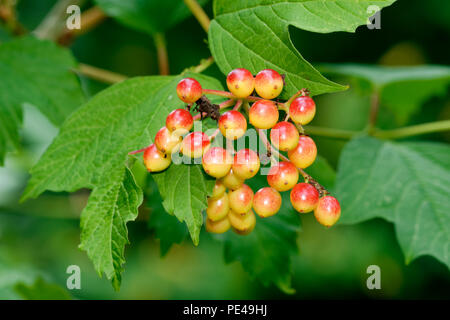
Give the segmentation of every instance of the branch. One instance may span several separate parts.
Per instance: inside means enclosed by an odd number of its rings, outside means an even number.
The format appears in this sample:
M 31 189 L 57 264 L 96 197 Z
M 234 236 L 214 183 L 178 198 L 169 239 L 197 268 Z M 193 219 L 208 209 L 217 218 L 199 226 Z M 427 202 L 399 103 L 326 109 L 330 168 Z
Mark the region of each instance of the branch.
M 375 90 L 371 97 L 371 104 L 369 114 L 368 124 L 367 131 L 370 134 L 374 132 L 377 120 L 378 113 L 380 104 L 380 96 L 377 88 Z
M 376 128 L 372 136 L 384 139 L 396 139 L 409 137 L 419 135 L 431 133 L 440 132 L 450 131 L 450 120 L 445 120 L 443 121 L 439 121 L 410 126 L 406 127 L 389 130 L 378 130 Z
M 209 67 L 214 63 L 214 59 L 212 56 L 206 59 L 202 59 L 199 64 L 200 65 L 190 67 L 185 69 L 182 73 L 182 75 L 188 72 L 196 73 L 200 73 L 207 69 Z
M 165 37 L 163 33 L 155 33 L 154 36 L 154 40 L 157 51 L 158 62 L 159 72 L 160 75 L 169 75 L 170 73 L 169 68 L 169 64 L 168 55 Z
M 210 23 L 210 19 L 209 18 L 203 9 L 198 3 L 196 0 L 184 0 L 184 1 L 186 5 L 198 21 L 202 27 L 205 31 L 206 32 L 208 32 L 209 27 Z
M 74 72 L 99 81 L 102 82 L 109 84 L 113 84 L 124 80 L 128 78 L 128 77 L 120 74 L 88 65 L 79 63 L 78 69 L 75 69 Z

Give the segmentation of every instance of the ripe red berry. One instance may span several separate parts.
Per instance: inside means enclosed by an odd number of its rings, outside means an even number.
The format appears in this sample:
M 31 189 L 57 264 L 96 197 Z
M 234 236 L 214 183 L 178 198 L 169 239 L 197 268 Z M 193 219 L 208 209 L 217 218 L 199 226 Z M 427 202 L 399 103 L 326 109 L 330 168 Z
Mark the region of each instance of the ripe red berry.
M 240 214 L 230 210 L 228 217 L 229 220 L 234 232 L 241 235 L 246 235 L 252 232 L 256 224 L 256 219 L 254 214 L 252 210 L 250 210 L 244 214 Z
M 314 101 L 311 97 L 307 96 L 302 96 L 297 98 L 290 104 L 289 111 L 289 115 L 292 120 L 293 121 L 298 124 L 305 125 L 312 121 L 315 115 L 316 111 L 316 106 Z
M 211 199 L 215 199 L 220 198 L 226 191 L 226 189 L 225 185 L 220 181 L 222 180 L 216 180 L 215 185 L 213 189 L 212 195 L 210 197 Z
M 144 163 L 146 167 L 149 172 L 157 172 L 165 170 L 171 163 L 171 159 L 170 155 L 165 154 L 159 151 L 153 143 L 152 145 L 151 145 L 145 149 L 143 156 Z
M 276 71 L 271 69 L 266 69 L 261 71 L 256 75 L 255 80 L 255 89 L 258 95 L 265 99 L 273 99 L 280 95 L 280 94 L 283 89 L 284 83 L 283 79 L 280 74 Z
M 178 84 L 176 88 L 177 94 L 178 96 L 183 102 L 188 103 L 193 103 L 197 101 L 202 95 L 202 88 L 199 82 L 196 80 L 192 78 L 183 78 Z
M 207 217 L 211 220 L 213 221 L 217 221 L 222 219 L 227 216 L 228 213 L 230 208 L 229 205 L 229 201 L 227 193 L 224 193 L 221 198 L 215 199 L 208 199 L 208 206 L 206 210 Z
M 305 213 L 313 211 L 316 207 L 318 203 L 319 199 L 319 193 L 315 187 L 310 184 L 306 183 L 299 183 L 291 190 L 290 197 L 291 203 L 295 210 L 301 213 Z
M 170 154 L 179 150 L 181 141 L 182 141 L 182 136 L 178 135 L 177 133 L 173 133 L 166 128 L 168 127 L 163 127 L 156 133 L 155 138 L 155 144 L 158 149 L 162 152 L 165 153 Z
M 249 111 L 249 120 L 251 124 L 255 127 L 259 129 L 269 129 L 273 127 L 278 121 L 279 115 L 278 109 L 275 103 L 269 100 L 259 100 L 253 104 Z
M 235 190 L 241 187 L 243 184 L 245 180 L 239 177 L 235 174 L 234 173 L 233 169 L 231 169 L 227 175 L 221 179 L 221 180 L 225 186 L 227 188 L 230 190 Z
M 253 198 L 254 194 L 251 188 L 245 184 L 244 184 L 239 188 L 231 192 L 228 194 L 230 207 L 234 212 L 238 213 L 243 214 L 250 210 L 252 206 Z
M 178 134 L 182 135 L 190 131 L 193 125 L 193 118 L 191 114 L 187 110 L 183 109 L 177 109 L 175 110 L 174 110 L 167 116 L 166 121 L 166 126 L 171 132 L 175 132 Z
M 292 123 L 285 121 L 283 121 L 278 123 L 271 129 L 270 136 L 272 144 L 277 148 L 282 151 L 288 151 L 293 149 L 297 146 L 299 139 L 299 133 L 296 127 Z
M 203 156 L 202 160 L 202 164 L 203 168 L 207 174 L 216 178 L 221 178 L 228 174 L 231 168 L 233 161 L 233 159 L 229 153 L 224 149 L 220 147 L 213 147 L 206 151 Z
M 253 208 L 256 213 L 262 218 L 269 217 L 275 215 L 279 210 L 281 206 L 282 200 L 281 196 L 278 191 L 273 188 L 266 187 L 257 191 L 254 196 L 253 201 Z
M 220 234 L 224 233 L 230 229 L 231 225 L 227 216 L 226 216 L 222 219 L 217 221 L 213 221 L 208 218 L 206 220 L 206 228 L 207 232 Z
M 249 149 L 241 149 L 235 154 L 233 164 L 232 166 L 234 174 L 243 179 L 249 179 L 255 176 L 259 170 L 260 166 L 260 161 L 258 155 L 253 150 Z
M 229 91 L 238 98 L 245 98 L 252 94 L 255 85 L 253 76 L 250 71 L 242 68 L 238 68 L 231 71 L 228 75 L 226 80 Z
M 192 132 L 187 135 L 182 141 L 181 150 L 184 155 L 193 158 L 198 158 L 202 156 L 210 146 L 210 139 L 205 133 L 201 132 Z
M 289 190 L 294 187 L 298 180 L 299 176 L 298 170 L 291 162 L 283 161 L 270 168 L 267 178 L 269 185 L 276 190 L 281 192 Z
M 324 226 L 329 227 L 335 224 L 339 218 L 341 214 L 341 210 L 340 205 L 337 199 L 331 196 L 325 196 L 320 198 L 318 202 L 317 206 L 314 211 L 314 215 L 317 221 Z
M 247 128 L 247 122 L 244 116 L 240 112 L 235 110 L 231 110 L 226 112 L 220 116 L 218 123 L 219 128 L 222 135 L 228 139 L 234 140 L 239 138 L 244 135 Z
M 298 145 L 292 150 L 288 152 L 288 157 L 296 167 L 304 169 L 311 165 L 315 160 L 317 156 L 317 148 L 315 143 L 314 143 L 313 139 L 308 136 L 301 135 L 299 139 Z

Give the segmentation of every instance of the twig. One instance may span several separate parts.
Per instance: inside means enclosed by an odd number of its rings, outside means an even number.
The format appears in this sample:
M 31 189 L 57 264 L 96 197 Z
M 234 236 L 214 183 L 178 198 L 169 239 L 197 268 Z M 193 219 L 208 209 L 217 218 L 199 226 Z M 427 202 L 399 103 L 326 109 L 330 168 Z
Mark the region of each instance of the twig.
M 214 63 L 214 59 L 212 56 L 206 59 L 202 59 L 199 64 L 200 65 L 189 67 L 191 68 L 187 68 L 181 73 L 184 74 L 188 72 L 196 73 L 200 73 L 207 69 L 209 67 Z
M 154 40 L 157 51 L 158 60 L 159 74 L 162 75 L 169 75 L 170 73 L 169 68 L 169 64 L 168 55 L 165 37 L 163 33 L 155 33 L 154 36 Z
M 386 139 L 397 139 L 409 137 L 419 135 L 440 132 L 450 131 L 450 120 L 442 120 L 444 121 L 439 121 L 410 126 L 406 127 L 389 130 L 379 130 L 375 129 L 373 135 L 375 137 Z
M 88 65 L 79 63 L 78 69 L 75 69 L 74 72 L 105 83 L 112 84 L 122 81 L 128 78 L 128 77 L 120 74 Z
M 210 19 L 209 18 L 203 9 L 198 3 L 196 0 L 184 0 L 184 1 L 186 5 L 200 24 L 205 31 L 208 32 L 209 27 L 210 23 Z
M 372 134 L 375 128 L 379 109 L 380 102 L 379 93 L 377 89 L 374 90 L 376 91 L 372 94 L 371 99 L 371 103 L 368 122 L 367 131 L 370 134 Z

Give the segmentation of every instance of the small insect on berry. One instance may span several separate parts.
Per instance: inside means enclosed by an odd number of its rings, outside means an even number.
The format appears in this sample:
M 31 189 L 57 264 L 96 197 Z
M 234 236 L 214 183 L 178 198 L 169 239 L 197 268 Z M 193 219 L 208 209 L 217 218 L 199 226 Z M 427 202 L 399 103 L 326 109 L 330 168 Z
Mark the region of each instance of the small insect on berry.
M 176 109 L 169 114 L 166 119 L 166 126 L 171 132 L 175 132 L 178 134 L 183 135 L 187 133 L 192 129 L 193 125 L 193 118 L 191 114 L 187 110 L 183 109 Z
M 292 123 L 285 121 L 283 121 L 278 123 L 271 129 L 270 136 L 272 144 L 278 149 L 282 151 L 289 151 L 293 149 L 297 146 L 299 139 L 299 133 L 296 127 Z
M 266 69 L 261 71 L 256 75 L 255 80 L 255 90 L 258 95 L 265 99 L 273 99 L 279 96 L 283 89 L 284 83 L 282 76 L 276 71 L 271 69 Z
M 199 158 L 209 149 L 210 145 L 210 139 L 205 133 L 201 132 L 191 132 L 183 139 L 181 147 L 181 151 L 185 156 L 193 158 Z
M 315 160 L 317 156 L 317 148 L 315 143 L 311 137 L 307 136 L 303 136 L 303 135 L 299 137 L 299 141 L 296 147 L 288 152 L 288 158 L 296 167 L 304 169 L 311 165 Z
M 228 217 L 229 220 L 231 225 L 234 232 L 240 235 L 247 235 L 252 232 L 256 224 L 256 220 L 254 212 L 251 210 L 243 214 L 240 214 L 230 210 Z
M 148 171 L 151 172 L 157 172 L 162 171 L 169 167 L 171 163 L 171 159 L 170 155 L 160 152 L 154 144 L 151 144 L 150 146 L 145 149 L 143 156 L 144 164 Z
M 245 98 L 252 94 L 254 90 L 255 82 L 254 78 L 250 71 L 242 68 L 238 68 L 231 71 L 228 75 L 226 80 L 228 88 L 232 94 L 238 98 Z
M 176 88 L 176 91 L 179 98 L 184 102 L 190 104 L 196 102 L 202 95 L 202 88 L 199 82 L 196 80 L 192 78 L 183 78 L 178 84 Z
M 254 194 L 251 188 L 244 183 L 242 186 L 234 191 L 232 191 L 228 194 L 230 207 L 233 211 L 240 214 L 244 214 L 252 208 L 252 205 Z
M 224 233 L 230 229 L 231 225 L 229 221 L 228 216 L 225 216 L 222 220 L 213 221 L 208 218 L 206 220 L 206 230 L 207 232 L 219 234 Z
M 305 125 L 311 122 L 315 116 L 316 110 L 316 106 L 314 101 L 311 97 L 307 96 L 302 96 L 297 98 L 290 104 L 289 109 L 289 115 L 293 122 L 301 125 Z
M 280 209 L 282 202 L 281 196 L 279 192 L 273 188 L 266 187 L 257 191 L 254 196 L 253 201 L 253 210 L 257 213 L 259 217 L 264 218 L 272 216 L 276 214 Z
M 244 116 L 240 112 L 235 110 L 231 110 L 226 112 L 220 116 L 218 123 L 219 128 L 222 135 L 228 139 L 235 140 L 241 137 L 245 134 L 247 127 L 247 122 Z
M 243 179 L 249 179 L 255 176 L 259 170 L 260 166 L 260 161 L 257 153 L 250 149 L 241 149 L 235 154 L 233 164 L 232 166 L 234 174 Z
M 294 209 L 300 213 L 305 213 L 313 211 L 317 206 L 319 199 L 319 193 L 315 187 L 310 184 L 306 183 L 299 183 L 291 190 L 290 197 L 291 202 Z
M 279 116 L 278 108 L 274 102 L 269 100 L 259 100 L 253 104 L 249 111 L 249 120 L 251 124 L 255 127 L 259 129 L 270 129 L 278 122 Z
M 339 219 L 341 214 L 341 210 L 340 205 L 337 199 L 331 196 L 325 196 L 320 198 L 318 202 L 317 206 L 314 211 L 314 215 L 317 221 L 324 226 L 329 227 L 335 224 Z
M 281 192 L 286 191 L 291 189 L 295 186 L 298 181 L 299 177 L 298 169 L 290 162 L 286 161 L 282 161 L 276 165 L 271 167 L 268 174 L 267 179 L 269 185 L 276 190 Z
M 227 193 L 224 193 L 221 198 L 215 199 L 208 199 L 208 206 L 206 210 L 207 217 L 211 220 L 213 221 L 217 221 L 222 219 L 227 216 L 228 213 L 230 208 L 229 205 L 229 201 Z
M 233 161 L 233 159 L 229 153 L 224 149 L 220 147 L 213 147 L 206 151 L 203 156 L 202 160 L 202 164 L 203 168 L 207 174 L 213 177 L 217 178 L 221 178 L 227 175 L 231 168 Z

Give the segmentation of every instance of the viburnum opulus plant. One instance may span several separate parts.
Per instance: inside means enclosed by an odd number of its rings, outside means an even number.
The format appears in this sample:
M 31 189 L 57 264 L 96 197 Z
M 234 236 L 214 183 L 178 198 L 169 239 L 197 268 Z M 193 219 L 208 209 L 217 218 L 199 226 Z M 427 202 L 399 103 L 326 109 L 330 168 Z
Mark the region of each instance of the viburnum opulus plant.
M 307 213 L 313 211 L 318 222 L 325 226 L 329 227 L 336 223 L 341 213 L 339 202 L 333 197 L 322 186 L 303 170 L 308 167 L 316 160 L 317 148 L 313 139 L 305 134 L 302 126 L 307 124 L 313 119 L 316 112 L 316 106 L 307 89 L 302 89 L 285 102 L 275 100 L 282 92 L 284 85 L 283 76 L 273 69 L 263 69 L 254 77 L 250 71 L 243 68 L 231 70 L 226 79 L 229 92 L 205 89 L 194 78 L 183 78 L 176 87 L 177 96 L 186 104 L 185 109 L 176 109 L 167 116 L 166 125 L 157 132 L 153 143 L 144 150 L 143 160 L 148 172 L 159 172 L 169 168 L 173 156 L 181 154 L 187 159 L 201 159 L 202 168 L 208 175 L 217 179 L 213 194 L 209 197 L 206 212 L 206 231 L 214 233 L 223 233 L 230 229 L 241 235 L 248 235 L 256 225 L 255 213 L 262 218 L 273 216 L 280 210 L 282 199 L 280 193 L 290 191 L 290 200 L 294 209 L 300 213 Z M 260 173 L 260 153 L 264 151 L 271 160 L 267 178 L 268 187 L 263 187 L 255 193 L 244 181 Z M 245 136 L 249 121 L 265 144 L 265 151 L 246 148 L 235 150 L 234 141 Z M 210 117 L 217 122 L 218 127 L 211 136 L 201 131 L 190 132 L 196 120 L 202 120 Z M 228 98 L 225 102 L 218 105 L 212 103 L 206 98 L 205 93 Z M 217 138 L 219 131 L 226 140 L 216 146 L 211 145 Z M 266 135 L 266 129 L 270 129 L 270 140 Z M 300 175 L 305 182 L 299 182 Z

